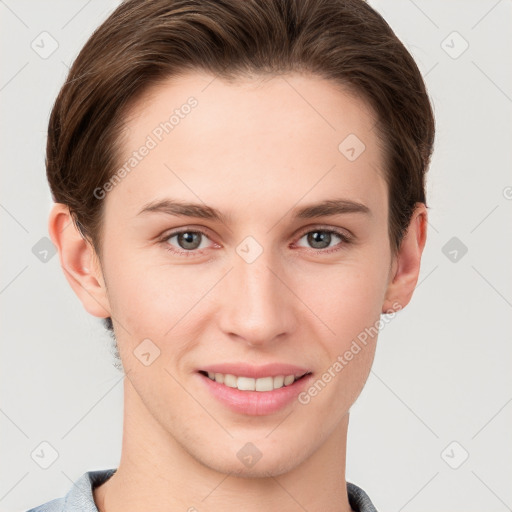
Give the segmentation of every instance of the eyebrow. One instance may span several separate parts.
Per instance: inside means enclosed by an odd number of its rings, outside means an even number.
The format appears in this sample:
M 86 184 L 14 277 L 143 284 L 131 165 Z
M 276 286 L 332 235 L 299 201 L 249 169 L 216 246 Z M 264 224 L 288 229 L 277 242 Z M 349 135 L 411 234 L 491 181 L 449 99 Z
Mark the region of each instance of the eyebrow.
M 140 211 L 137 215 L 156 212 L 176 216 L 199 218 L 207 219 L 226 223 L 230 221 L 231 216 L 222 212 L 215 208 L 203 204 L 186 202 L 170 198 L 147 203 Z M 371 210 L 365 205 L 355 201 L 344 199 L 331 199 L 301 207 L 292 208 L 292 217 L 300 219 L 310 219 L 320 217 L 356 213 L 371 215 Z

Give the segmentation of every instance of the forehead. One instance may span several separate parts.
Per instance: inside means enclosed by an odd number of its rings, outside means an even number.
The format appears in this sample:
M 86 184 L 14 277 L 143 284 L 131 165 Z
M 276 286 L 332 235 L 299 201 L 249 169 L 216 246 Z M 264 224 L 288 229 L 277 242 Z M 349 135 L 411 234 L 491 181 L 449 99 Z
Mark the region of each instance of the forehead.
M 381 207 L 386 198 L 383 176 L 383 161 L 373 113 L 365 102 L 331 81 L 310 75 L 295 74 L 261 78 L 241 78 L 231 82 L 204 73 L 190 73 L 161 83 L 147 91 L 132 107 L 126 118 L 121 140 L 121 159 L 118 168 L 125 167 L 124 177 L 109 195 L 108 201 L 111 205 L 123 199 L 125 208 L 134 210 L 147 202 L 169 195 L 195 201 L 199 199 L 219 209 L 227 202 L 241 206 L 256 201 L 256 191 L 269 205 L 285 201 L 298 202 L 303 196 L 309 200 L 322 199 L 334 191 L 362 202 L 372 202 Z

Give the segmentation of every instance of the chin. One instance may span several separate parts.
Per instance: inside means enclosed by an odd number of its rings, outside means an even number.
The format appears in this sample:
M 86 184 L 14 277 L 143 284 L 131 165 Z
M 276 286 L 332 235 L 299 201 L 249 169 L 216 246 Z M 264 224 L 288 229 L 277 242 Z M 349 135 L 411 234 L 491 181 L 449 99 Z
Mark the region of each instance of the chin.
M 208 467 L 223 474 L 229 474 L 241 478 L 261 478 L 276 477 L 289 472 L 295 468 L 301 462 L 294 459 L 280 459 L 274 455 L 271 460 L 264 461 L 262 457 L 253 467 L 245 467 L 239 462 L 233 462 L 233 460 L 225 461 L 209 461 Z
M 256 442 L 261 447 L 261 451 L 250 445 L 236 441 L 233 447 L 223 447 L 219 450 L 209 454 L 205 457 L 205 451 L 195 453 L 189 452 L 199 463 L 213 470 L 223 474 L 229 474 L 242 478 L 256 478 L 275 477 L 291 471 L 302 463 L 308 457 L 308 449 L 302 444 L 295 446 L 279 446 L 279 450 L 274 444 L 266 443 L 262 440 L 260 443 Z M 244 454 L 253 455 L 253 460 L 244 461 Z

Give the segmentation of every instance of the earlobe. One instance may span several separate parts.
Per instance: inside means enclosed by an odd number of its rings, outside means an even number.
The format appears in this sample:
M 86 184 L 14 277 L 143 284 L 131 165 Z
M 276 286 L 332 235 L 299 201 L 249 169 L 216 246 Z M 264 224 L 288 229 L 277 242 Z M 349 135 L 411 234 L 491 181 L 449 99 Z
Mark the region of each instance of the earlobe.
M 58 251 L 62 269 L 67 280 L 87 311 L 93 316 L 104 318 L 111 316 L 105 284 L 97 255 L 91 243 L 83 238 L 73 221 L 68 206 L 57 202 L 53 207 L 49 216 L 48 229 L 50 236 Z
M 417 203 L 407 231 L 402 241 L 400 248 L 396 257 L 395 268 L 391 275 L 393 276 L 389 281 L 382 309 L 382 313 L 389 313 L 393 311 L 397 311 L 405 307 L 410 301 L 416 285 L 420 271 L 421 259 L 426 240 L 427 222 L 427 210 L 424 203 Z

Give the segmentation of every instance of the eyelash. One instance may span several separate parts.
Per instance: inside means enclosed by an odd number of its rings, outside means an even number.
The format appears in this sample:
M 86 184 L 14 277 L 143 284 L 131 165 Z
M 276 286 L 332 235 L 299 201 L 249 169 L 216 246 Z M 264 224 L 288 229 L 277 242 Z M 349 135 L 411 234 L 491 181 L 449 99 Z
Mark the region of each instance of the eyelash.
M 320 249 L 306 248 L 308 252 L 312 252 L 316 254 L 328 254 L 342 250 L 348 244 L 352 243 L 352 237 L 342 231 L 331 228 L 316 228 L 304 231 L 299 235 L 298 240 L 299 240 L 309 233 L 320 232 L 328 233 L 337 235 L 342 241 L 337 245 L 328 249 Z M 168 243 L 169 239 L 177 235 L 184 233 L 189 233 L 200 234 L 208 238 L 209 238 L 207 233 L 199 229 L 182 229 L 167 234 L 159 240 L 160 242 L 166 245 L 166 250 L 172 254 L 187 257 L 193 257 L 202 253 L 198 249 L 187 251 L 184 250 L 180 251 L 175 249 Z

